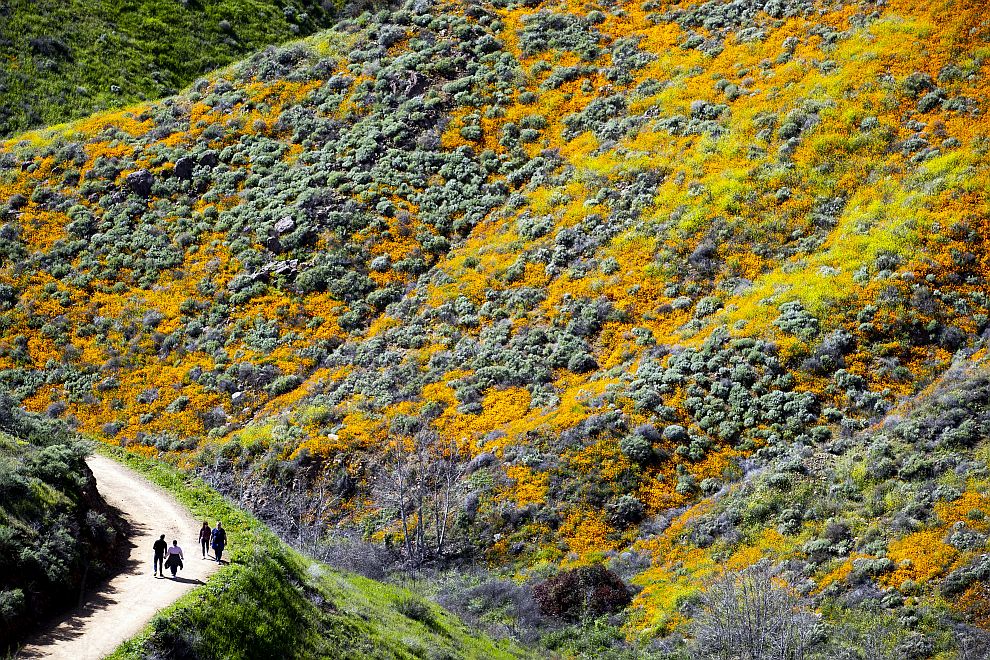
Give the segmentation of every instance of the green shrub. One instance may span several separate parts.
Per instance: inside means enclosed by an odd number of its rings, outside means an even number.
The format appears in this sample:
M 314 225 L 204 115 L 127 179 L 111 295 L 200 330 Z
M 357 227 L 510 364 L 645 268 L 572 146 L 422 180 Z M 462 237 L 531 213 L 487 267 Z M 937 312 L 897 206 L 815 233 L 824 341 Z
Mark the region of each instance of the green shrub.
M 397 611 L 406 617 L 424 624 L 428 626 L 432 626 L 436 625 L 434 614 L 431 607 L 423 600 L 414 596 L 405 596 L 398 599 L 395 606 Z
M 635 462 L 644 463 L 650 460 L 654 457 L 653 447 L 649 440 L 637 434 L 632 434 L 624 437 L 620 442 L 620 447 L 623 453 Z

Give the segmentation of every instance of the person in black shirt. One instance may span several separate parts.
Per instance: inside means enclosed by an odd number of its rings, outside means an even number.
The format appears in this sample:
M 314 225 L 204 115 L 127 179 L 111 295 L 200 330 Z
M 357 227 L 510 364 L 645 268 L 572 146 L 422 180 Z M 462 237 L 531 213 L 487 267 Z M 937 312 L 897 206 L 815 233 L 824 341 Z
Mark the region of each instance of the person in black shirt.
M 207 555 L 210 543 L 212 531 L 207 521 L 204 521 L 201 529 L 199 533 L 199 540 L 201 545 L 202 557 L 204 560 Z
M 211 544 L 214 550 L 216 561 L 220 564 L 223 551 L 227 544 L 227 537 L 226 532 L 223 528 L 221 522 L 218 522 L 216 528 L 212 530 L 211 537 Z
M 153 546 L 154 552 L 154 567 L 153 574 L 156 575 L 164 576 L 163 571 L 164 556 L 168 547 L 164 534 L 163 533 Z

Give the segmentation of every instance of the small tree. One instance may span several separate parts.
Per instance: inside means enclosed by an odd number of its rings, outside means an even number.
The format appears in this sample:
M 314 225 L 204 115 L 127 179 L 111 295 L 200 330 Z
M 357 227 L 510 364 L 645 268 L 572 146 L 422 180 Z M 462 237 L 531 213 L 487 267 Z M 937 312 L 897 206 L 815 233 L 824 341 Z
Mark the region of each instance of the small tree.
M 387 450 L 385 465 L 379 478 L 378 491 L 385 503 L 397 509 L 402 536 L 401 551 L 407 560 L 418 566 L 432 559 L 441 558 L 448 553 L 456 511 L 463 506 L 466 457 L 455 441 L 444 441 L 434 431 L 422 430 L 409 437 L 396 437 Z
M 286 495 L 283 506 L 276 510 L 276 516 L 281 519 L 280 527 L 285 530 L 285 538 L 296 547 L 312 556 L 325 559 L 327 549 L 324 537 L 326 530 L 326 521 L 329 515 L 342 502 L 342 497 L 332 492 L 328 485 L 326 476 L 310 481 L 300 474 L 293 479 L 290 491 Z
M 773 572 L 769 564 L 762 562 L 741 571 L 721 573 L 708 587 L 702 597 L 701 608 L 694 621 L 693 657 L 714 660 L 804 660 L 812 643 L 812 636 L 817 620 L 806 599 L 797 594 Z

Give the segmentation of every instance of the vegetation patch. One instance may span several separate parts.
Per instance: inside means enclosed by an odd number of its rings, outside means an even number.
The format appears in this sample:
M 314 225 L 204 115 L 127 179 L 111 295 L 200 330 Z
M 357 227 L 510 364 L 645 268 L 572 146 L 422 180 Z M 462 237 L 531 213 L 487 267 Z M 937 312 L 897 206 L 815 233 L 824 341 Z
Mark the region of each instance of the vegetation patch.
M 229 535 L 229 562 L 203 585 L 158 614 L 141 636 L 122 645 L 112 657 L 119 659 L 180 653 L 189 658 L 229 657 L 234 658 L 267 657 L 416 658 L 428 651 L 463 658 L 501 658 L 526 657 L 522 651 L 507 644 L 496 643 L 469 629 L 452 615 L 406 591 L 357 576 L 344 574 L 312 561 L 294 551 L 254 517 L 235 506 L 201 481 L 169 466 L 107 446 L 99 451 L 122 462 L 172 494 L 198 518 L 222 521 Z
M 119 0 L 12 0 L 0 8 L 0 20 L 4 27 L 0 40 L 0 136 L 77 119 L 99 111 L 174 94 L 200 76 L 238 60 L 259 49 L 310 34 L 332 23 L 341 5 L 317 0 L 272 1 L 268 0 L 191 0 L 126 2 Z
M 98 494 L 93 476 L 84 461 L 90 447 L 59 421 L 23 412 L 7 391 L 0 390 L 0 653 L 10 653 L 27 633 L 50 617 L 75 606 L 84 590 L 108 576 L 122 562 L 127 529 Z
M 986 461 L 981 403 L 949 401 L 938 425 L 898 417 L 901 406 L 929 406 L 928 385 L 951 388 L 955 368 L 981 370 L 989 317 L 987 28 L 978 1 L 687 0 L 604 3 L 411 1 L 346 16 L 311 38 L 256 53 L 175 96 L 14 138 L 0 145 L 0 379 L 29 410 L 45 411 L 134 454 L 167 458 L 248 507 L 303 551 L 376 577 L 423 576 L 462 584 L 447 600 L 475 617 L 472 598 L 494 606 L 486 624 L 564 655 L 688 654 L 707 599 L 749 584 L 750 568 L 765 563 L 783 591 L 770 594 L 823 622 L 812 652 L 921 658 L 972 647 L 984 611 L 982 477 Z M 620 577 L 633 600 L 619 612 L 574 613 L 555 631 L 534 615 L 533 585 L 599 563 Z M 424 625 L 386 600 L 383 605 L 408 625 Z

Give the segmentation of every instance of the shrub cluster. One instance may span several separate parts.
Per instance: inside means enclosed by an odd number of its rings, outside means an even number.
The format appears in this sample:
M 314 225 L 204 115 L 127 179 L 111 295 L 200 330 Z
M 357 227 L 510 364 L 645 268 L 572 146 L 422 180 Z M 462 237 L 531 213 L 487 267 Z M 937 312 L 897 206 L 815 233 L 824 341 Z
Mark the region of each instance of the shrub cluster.
M 63 424 L 23 412 L 8 393 L 0 390 L 0 641 L 0 651 L 6 652 L 29 630 L 52 614 L 75 603 L 82 580 L 100 580 L 116 564 L 123 537 L 121 525 L 97 493 L 94 480 L 84 461 L 87 449 Z

